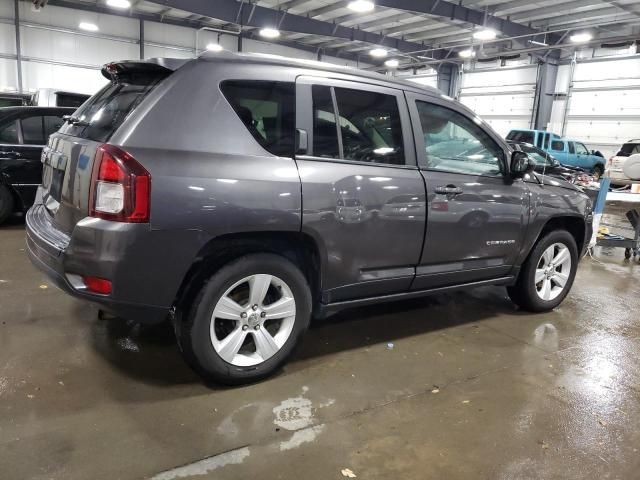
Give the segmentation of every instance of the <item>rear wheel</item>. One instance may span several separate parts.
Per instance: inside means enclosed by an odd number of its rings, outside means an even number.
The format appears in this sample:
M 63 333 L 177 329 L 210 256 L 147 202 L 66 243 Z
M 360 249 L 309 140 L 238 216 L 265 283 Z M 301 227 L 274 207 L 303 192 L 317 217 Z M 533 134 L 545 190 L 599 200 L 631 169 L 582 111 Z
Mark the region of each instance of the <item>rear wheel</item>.
M 534 247 L 520 272 L 516 285 L 508 288 L 509 296 L 516 304 L 525 309 L 536 312 L 548 311 L 559 305 L 567 295 L 573 283 L 577 269 L 578 257 L 576 242 L 572 235 L 564 230 L 556 230 L 545 235 Z
M 14 200 L 12 195 L 8 188 L 4 185 L 0 185 L 0 224 L 4 223 L 14 211 Z
M 601 165 L 597 165 L 592 169 L 592 173 L 595 178 L 596 179 L 597 179 L 601 178 L 604 173 L 604 169 Z
M 256 254 L 243 257 L 223 267 L 203 286 L 185 320 L 176 330 L 180 347 L 188 363 L 206 380 L 227 384 L 241 384 L 259 380 L 273 373 L 286 361 L 309 324 L 311 311 L 311 294 L 305 278 L 298 268 L 286 259 L 273 254 Z

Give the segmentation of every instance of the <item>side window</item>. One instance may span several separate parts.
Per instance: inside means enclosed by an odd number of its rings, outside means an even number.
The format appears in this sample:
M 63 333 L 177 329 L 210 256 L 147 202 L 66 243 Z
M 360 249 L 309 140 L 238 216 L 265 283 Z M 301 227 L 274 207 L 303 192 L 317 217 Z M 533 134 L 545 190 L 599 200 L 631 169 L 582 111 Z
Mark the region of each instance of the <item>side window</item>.
M 17 131 L 17 121 L 11 121 L 10 123 L 0 126 L 0 143 L 5 144 L 17 144 L 19 143 Z
M 43 116 L 31 116 L 20 120 L 22 128 L 23 139 L 23 143 L 27 145 L 44 145 L 46 142 L 43 127 Z
M 292 157 L 294 149 L 295 127 L 295 93 L 294 84 L 290 83 L 265 81 L 224 81 L 221 86 L 222 92 L 247 129 L 261 146 L 274 155 Z
M 313 106 L 313 156 L 329 158 L 339 158 L 340 156 L 336 119 L 332 97 L 331 88 L 327 86 L 314 85 L 312 88 Z
M 549 144 L 550 134 L 548 133 L 547 132 L 544 136 L 544 144 L 543 148 L 545 149 L 549 148 Z
M 580 143 L 575 143 L 576 151 L 577 154 L 582 155 L 588 155 L 589 153 L 588 149 L 582 144 Z
M 343 158 L 349 160 L 378 163 L 401 165 L 405 164 L 401 123 L 397 100 L 395 96 L 378 93 L 342 88 L 334 88 L 338 111 L 343 150 Z
M 575 153 L 575 149 L 574 144 L 573 142 L 568 142 L 568 149 L 569 153 L 573 154 Z
M 62 125 L 63 125 L 64 121 L 61 116 L 44 116 L 44 120 L 45 140 L 52 134 L 59 130 Z
M 563 152 L 561 151 L 564 151 L 564 141 L 554 140 L 551 142 L 551 150 Z
M 541 147 L 543 146 L 544 134 L 540 132 L 537 132 L 536 146 Z
M 430 169 L 480 175 L 497 175 L 503 172 L 503 165 L 504 155 L 503 151 L 493 139 L 470 119 L 450 109 L 421 101 L 416 102 L 425 141 L 426 157 L 426 165 L 420 165 Z

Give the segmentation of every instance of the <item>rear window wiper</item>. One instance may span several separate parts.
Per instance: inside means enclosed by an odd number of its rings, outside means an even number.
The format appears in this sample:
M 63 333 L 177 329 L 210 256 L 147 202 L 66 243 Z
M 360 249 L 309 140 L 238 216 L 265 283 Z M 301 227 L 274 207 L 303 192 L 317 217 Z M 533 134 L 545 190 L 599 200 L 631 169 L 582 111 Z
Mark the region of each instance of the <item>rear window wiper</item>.
M 87 122 L 76 117 L 72 115 L 65 115 L 61 118 L 72 125 L 77 126 L 90 126 L 90 123 Z

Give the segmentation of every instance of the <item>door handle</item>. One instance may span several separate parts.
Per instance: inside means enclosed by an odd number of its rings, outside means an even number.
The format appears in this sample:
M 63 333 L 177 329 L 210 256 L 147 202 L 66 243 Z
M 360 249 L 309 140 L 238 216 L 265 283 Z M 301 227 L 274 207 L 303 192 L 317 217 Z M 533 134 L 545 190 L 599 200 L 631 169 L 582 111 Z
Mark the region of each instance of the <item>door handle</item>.
M 462 189 L 453 185 L 448 185 L 446 186 L 439 186 L 435 187 L 435 191 L 437 194 L 456 195 L 463 193 Z

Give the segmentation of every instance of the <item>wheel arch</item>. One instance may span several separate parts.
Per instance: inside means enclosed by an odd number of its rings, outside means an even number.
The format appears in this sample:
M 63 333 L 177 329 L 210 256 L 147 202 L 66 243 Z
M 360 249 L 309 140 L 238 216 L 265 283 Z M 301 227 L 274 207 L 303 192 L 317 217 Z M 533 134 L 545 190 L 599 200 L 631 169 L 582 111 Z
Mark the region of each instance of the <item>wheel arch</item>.
M 184 277 L 177 292 L 173 305 L 177 311 L 181 311 L 191 304 L 204 283 L 218 270 L 223 266 L 245 255 L 261 253 L 269 253 L 281 256 L 292 262 L 300 269 L 307 280 L 311 289 L 314 306 L 320 297 L 322 263 L 318 246 L 311 236 L 300 232 L 273 231 L 275 232 L 247 232 L 223 235 L 210 240 L 199 251 Z
M 539 241 L 548 233 L 555 230 L 563 230 L 567 231 L 572 235 L 576 242 L 578 253 L 582 252 L 584 246 L 586 241 L 586 220 L 580 216 L 568 215 L 550 217 L 542 227 L 535 239 L 530 246 L 523 261 L 523 264 Z

